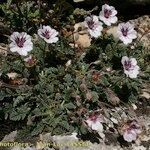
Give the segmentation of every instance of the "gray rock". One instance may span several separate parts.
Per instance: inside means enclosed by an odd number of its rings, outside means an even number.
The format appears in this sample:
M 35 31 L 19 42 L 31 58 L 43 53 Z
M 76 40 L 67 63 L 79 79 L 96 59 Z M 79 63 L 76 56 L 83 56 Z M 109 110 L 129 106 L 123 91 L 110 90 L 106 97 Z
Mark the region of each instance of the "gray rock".
M 141 40 L 140 41 L 144 44 L 143 45 L 146 49 L 150 50 L 150 16 L 148 15 L 144 15 L 146 16 L 143 16 L 133 20 L 130 20 L 130 21 L 135 27 L 138 33 L 138 36 L 137 41 Z
M 5 135 L 5 136 L 1 142 L 14 142 L 17 135 L 17 131 L 14 131 L 10 133 L 11 134 Z

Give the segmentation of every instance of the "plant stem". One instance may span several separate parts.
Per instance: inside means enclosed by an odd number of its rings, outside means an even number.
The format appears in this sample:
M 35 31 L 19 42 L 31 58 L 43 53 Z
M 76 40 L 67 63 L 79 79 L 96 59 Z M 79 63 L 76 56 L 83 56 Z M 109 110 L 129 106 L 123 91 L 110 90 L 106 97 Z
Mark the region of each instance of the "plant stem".
M 46 41 L 44 46 L 43 53 L 43 59 L 44 59 L 43 63 L 43 67 L 45 67 L 45 65 L 46 53 L 47 44 Z

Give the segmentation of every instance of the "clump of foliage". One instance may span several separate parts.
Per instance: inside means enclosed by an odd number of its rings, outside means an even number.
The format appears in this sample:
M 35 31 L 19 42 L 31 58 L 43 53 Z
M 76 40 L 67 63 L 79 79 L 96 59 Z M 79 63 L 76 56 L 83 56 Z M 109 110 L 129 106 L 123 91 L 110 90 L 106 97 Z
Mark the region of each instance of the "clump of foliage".
M 64 23 L 65 18 L 67 22 L 67 19 L 63 16 L 67 16 L 69 15 L 73 12 L 73 8 L 71 4 L 70 4 L 64 0 L 56 0 L 58 1 L 48 3 L 48 1 L 40 0 L 37 1 L 33 0 L 34 1 L 27 0 L 19 1 L 11 0 L 7 0 L 7 3 L 0 4 L 0 8 L 4 17 L 4 19 L 3 21 L 5 22 L 12 32 L 15 31 L 24 31 L 32 34 L 35 33 L 40 26 L 40 24 L 52 24 L 56 27 L 59 28 L 63 26 L 65 24 Z
M 5 59 L 2 55 L 3 62 L 1 67 L 0 92 L 1 111 L 4 115 L 4 119 L 9 119 L 15 121 L 19 121 L 23 120 L 26 121 L 26 125 L 31 132 L 32 137 L 42 132 L 50 132 L 53 134 L 68 134 L 76 131 L 80 134 L 86 134 L 88 131 L 85 121 L 90 114 L 97 112 L 97 110 L 105 116 L 104 106 L 112 106 L 114 107 L 123 103 L 130 103 L 137 101 L 139 98 L 143 83 L 147 82 L 148 76 L 148 63 L 145 59 L 149 56 L 143 51 L 143 46 L 137 45 L 135 49 L 132 49 L 128 46 L 122 44 L 121 42 L 106 34 L 102 34 L 99 38 L 94 39 L 90 47 L 85 49 L 83 53 L 79 56 L 77 52 L 80 48 L 70 46 L 69 39 L 63 36 L 63 34 L 60 29 L 59 40 L 55 43 L 49 44 L 39 37 L 33 39 L 33 50 L 29 53 L 33 56 L 30 61 L 24 61 L 25 57 L 9 51 Z M 30 5 L 27 5 L 28 9 L 20 10 L 25 6 L 20 7 L 17 2 L 15 9 L 19 11 L 30 11 L 23 13 L 23 17 L 6 6 L 9 4 L 4 4 L 2 8 L 8 8 L 8 15 L 12 20 L 10 27 L 20 27 L 15 24 L 19 22 L 15 19 L 21 20 L 20 29 L 24 28 L 26 32 L 30 33 L 29 29 L 39 25 L 32 26 L 31 24 L 34 24 L 33 20 L 34 16 L 36 19 L 40 17 L 39 9 L 34 9 L 34 3 L 26 2 Z M 132 56 L 138 60 L 138 64 L 141 68 L 141 72 L 138 76 L 138 78 L 133 79 L 128 77 L 124 74 L 123 67 L 121 63 L 122 56 Z M 8 73 L 13 72 L 17 73 L 16 79 L 9 78 Z M 57 25 L 51 23 L 54 27 Z

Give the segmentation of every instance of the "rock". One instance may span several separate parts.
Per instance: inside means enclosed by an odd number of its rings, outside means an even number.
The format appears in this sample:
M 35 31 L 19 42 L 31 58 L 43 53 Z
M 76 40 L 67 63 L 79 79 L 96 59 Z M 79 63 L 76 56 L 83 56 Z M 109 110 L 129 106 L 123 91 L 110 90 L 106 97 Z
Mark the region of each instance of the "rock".
M 67 135 L 69 136 L 65 135 L 67 136 L 53 136 L 53 142 L 56 144 L 53 146 L 57 148 L 58 146 L 60 150 L 68 150 L 66 149 L 70 150 L 73 150 L 74 148 L 74 144 L 76 146 L 77 145 L 78 147 L 78 140 L 80 140 L 76 137 L 77 135 L 77 133 L 72 133 L 72 135 Z
M 40 138 L 41 144 L 39 142 L 39 145 L 35 147 L 40 148 L 44 148 L 44 146 L 42 147 L 39 146 L 42 145 L 42 143 L 45 143 L 52 144 L 53 147 L 60 150 L 65 150 L 69 149 L 67 150 L 72 150 L 79 145 L 79 141 L 78 141 L 79 139 L 77 137 L 77 133 L 72 133 L 72 135 L 60 136 L 62 135 L 58 136 L 60 135 L 55 136 L 57 135 L 52 136 L 50 135 L 52 134 L 48 133 L 43 135 L 41 133 Z
M 111 27 L 107 30 L 107 34 L 110 35 L 114 35 L 112 36 L 116 39 L 119 39 L 117 32 L 117 26 L 113 26 Z
M 55 143 L 55 144 L 59 150 L 99 150 L 100 146 L 101 148 L 101 150 L 122 150 L 120 146 L 108 145 L 107 145 L 103 143 L 98 144 L 96 143 L 92 143 L 88 141 L 83 141 L 79 140 L 76 136 L 76 133 L 71 134 L 73 135 L 59 136 L 53 136 L 53 140 Z M 49 136 L 47 133 L 45 137 L 47 140 L 50 137 Z M 47 136 L 48 136 L 47 138 L 46 137 Z
M 143 45 L 146 49 L 150 50 L 150 39 L 149 41 L 150 37 L 150 16 L 147 15 L 140 17 L 136 19 L 128 21 L 134 25 L 138 33 L 138 36 L 137 41 L 141 40 L 140 41 L 144 44 Z
M 133 150 L 146 150 L 147 148 L 143 146 L 138 146 L 132 145 Z
M 141 96 L 147 99 L 150 99 L 150 94 L 149 93 L 144 91 L 142 95 Z
M 48 133 L 44 134 L 40 134 L 40 141 L 49 142 L 53 140 L 52 135 L 51 137 L 51 133 Z
M 90 46 L 91 44 L 91 40 L 90 36 L 89 36 L 87 31 L 86 31 L 84 26 L 82 21 L 81 23 L 79 23 L 75 24 L 74 28 L 75 30 L 74 31 L 74 35 L 73 33 L 74 37 L 75 45 L 76 47 L 80 47 L 85 48 Z M 71 46 L 74 46 L 74 44 L 71 44 Z
M 24 147 L 26 148 L 19 147 L 15 147 L 10 150 L 41 150 L 41 149 L 38 149 L 34 147 Z M 47 148 L 49 147 L 42 149 L 42 150 L 55 150 L 52 148 Z
M 10 133 L 11 134 L 5 135 L 5 136 L 1 142 L 14 142 L 17 135 L 17 131 L 14 131 Z
M 77 2 L 75 3 L 86 1 L 84 0 L 73 0 L 75 2 Z
M 14 80 L 15 79 L 19 76 L 18 75 L 16 72 L 9 72 L 11 73 L 7 73 L 7 74 L 9 78 L 10 79 Z

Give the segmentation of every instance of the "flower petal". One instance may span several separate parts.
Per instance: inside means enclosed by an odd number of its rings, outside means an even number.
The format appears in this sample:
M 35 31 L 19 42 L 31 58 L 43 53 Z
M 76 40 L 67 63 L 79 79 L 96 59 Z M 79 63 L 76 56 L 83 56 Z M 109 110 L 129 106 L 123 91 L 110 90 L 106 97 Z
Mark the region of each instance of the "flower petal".
M 106 4 L 102 6 L 102 11 L 100 11 L 99 15 L 99 19 L 103 21 L 108 27 L 109 25 L 110 27 L 111 23 L 116 23 L 118 20 L 117 16 L 116 18 L 117 12 L 113 6 L 110 6 Z M 107 13 L 107 18 L 106 16 Z
M 102 132 L 103 130 L 103 126 L 99 121 L 95 121 L 97 122 L 93 123 L 91 128 L 94 130 Z
M 123 56 L 121 62 L 123 66 L 125 62 L 129 60 L 129 58 L 127 56 Z
M 132 130 L 128 131 L 126 131 L 123 135 L 124 140 L 128 142 L 131 142 L 136 140 L 137 136 L 136 132 Z
M 137 66 L 137 62 L 135 58 L 130 58 L 131 64 L 135 66 L 136 64 Z
M 43 25 L 42 29 L 38 29 L 38 34 L 41 38 L 45 40 L 45 42 L 50 43 L 56 43 L 58 41 L 58 37 L 56 37 L 59 33 L 54 29 L 53 29 L 49 26 L 45 26 Z

